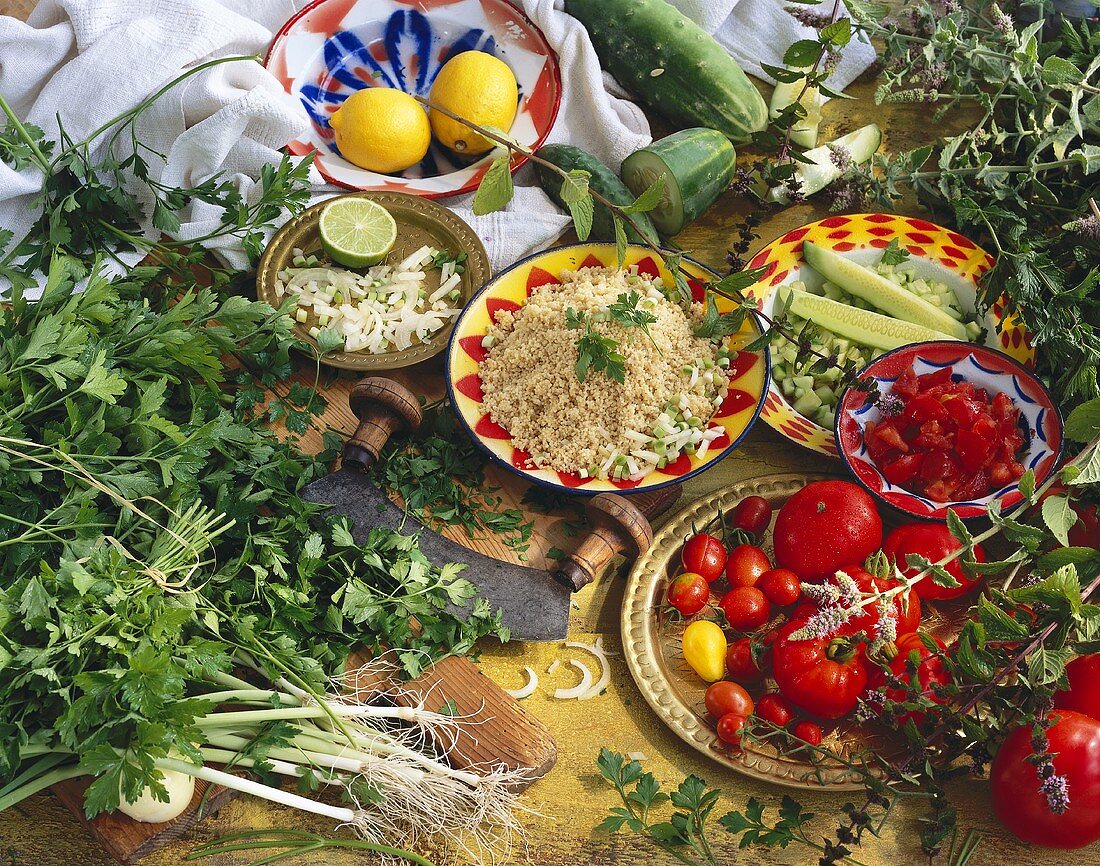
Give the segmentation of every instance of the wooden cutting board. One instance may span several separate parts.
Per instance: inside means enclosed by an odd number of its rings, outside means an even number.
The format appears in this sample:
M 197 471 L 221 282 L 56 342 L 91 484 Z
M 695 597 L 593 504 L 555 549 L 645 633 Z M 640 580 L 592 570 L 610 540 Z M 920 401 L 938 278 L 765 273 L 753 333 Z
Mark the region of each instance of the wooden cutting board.
M 400 681 L 392 700 L 400 706 L 414 706 L 423 701 L 429 709 L 437 710 L 452 700 L 457 708 L 457 736 L 447 760 L 458 769 L 501 767 L 524 771 L 525 780 L 516 787 L 521 791 L 550 772 L 557 759 L 557 745 L 546 726 L 479 669 L 468 657 L 446 657 L 412 681 Z M 235 797 L 237 792 L 197 780 L 195 795 L 188 809 L 176 820 L 160 824 L 139 823 L 119 813 L 103 814 L 89 821 L 83 814 L 83 795 L 91 780 L 83 778 L 57 784 L 50 790 L 75 814 L 106 851 L 122 864 L 131 864 L 186 834 L 198 822 Z M 651 518 L 669 508 L 681 494 L 677 486 L 660 491 L 633 496 L 630 500 Z M 385 689 L 399 682 L 374 673 L 368 680 L 359 672 L 349 686 L 365 689 Z M 348 663 L 348 671 L 358 671 L 368 658 L 353 654 Z M 208 787 L 212 789 L 203 803 Z

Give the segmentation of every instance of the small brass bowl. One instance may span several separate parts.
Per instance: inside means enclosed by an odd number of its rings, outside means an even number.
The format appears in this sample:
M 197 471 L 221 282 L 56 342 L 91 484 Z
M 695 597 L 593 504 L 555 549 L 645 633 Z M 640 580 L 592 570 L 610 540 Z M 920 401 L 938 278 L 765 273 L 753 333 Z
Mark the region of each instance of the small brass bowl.
M 396 243 L 383 263 L 397 263 L 426 244 L 452 253 L 466 252 L 465 270 L 459 281 L 462 307 L 491 276 L 491 269 L 484 245 L 468 224 L 451 211 L 429 199 L 413 195 L 393 192 L 357 192 L 347 196 L 367 198 L 383 206 L 394 217 L 398 232 Z M 264 252 L 257 269 L 257 297 L 275 307 L 283 300 L 276 297 L 275 286 L 280 272 L 291 265 L 294 249 L 301 249 L 306 256 L 314 254 L 324 263 L 328 259 L 321 246 L 318 225 L 322 209 L 333 199 L 329 199 L 307 209 L 283 226 L 274 236 Z M 453 325 L 453 321 L 422 343 L 415 343 L 406 349 L 381 353 L 333 351 L 321 356 L 321 363 L 338 368 L 357 371 L 384 371 L 410 366 L 440 354 L 447 346 Z M 305 341 L 317 344 L 307 331 L 318 324 L 316 316 L 310 309 L 308 321 L 295 325 L 295 334 Z M 426 286 L 429 293 L 440 285 L 436 271 L 427 275 Z

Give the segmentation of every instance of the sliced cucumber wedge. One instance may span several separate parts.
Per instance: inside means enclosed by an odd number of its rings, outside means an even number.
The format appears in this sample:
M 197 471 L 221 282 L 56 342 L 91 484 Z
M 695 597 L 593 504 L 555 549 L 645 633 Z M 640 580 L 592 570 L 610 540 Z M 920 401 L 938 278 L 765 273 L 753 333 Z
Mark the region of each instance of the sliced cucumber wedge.
M 885 350 L 893 349 L 910 343 L 954 339 L 948 334 L 907 321 L 854 307 L 797 289 L 781 288 L 781 300 L 791 297 L 790 313 L 813 322 L 820 327 L 833 333 L 863 345 Z
M 871 158 L 881 143 L 881 132 L 877 124 L 870 124 L 807 152 L 803 155 L 812 162 L 800 163 L 794 174 L 801 182 L 801 192 L 805 195 L 811 195 L 819 191 L 839 177 L 842 172 L 833 161 L 832 148 L 844 148 L 850 156 L 853 164 L 862 164 Z M 784 204 L 789 203 L 789 199 L 783 187 L 779 186 L 770 190 L 767 195 L 770 200 Z
M 851 294 L 868 302 L 889 315 L 934 331 L 938 331 L 960 340 L 967 340 L 966 327 L 937 307 L 878 274 L 841 255 L 806 240 L 803 245 L 803 254 L 807 263 L 825 278 Z
M 802 147 L 813 148 L 817 145 L 818 131 L 821 118 L 821 106 L 822 102 L 818 88 L 814 87 L 805 88 L 806 79 L 802 78 L 792 83 L 777 82 L 772 94 L 769 107 L 769 116 L 773 121 L 783 109 L 797 101 L 801 103 L 806 112 L 805 116 L 791 127 L 791 140 Z

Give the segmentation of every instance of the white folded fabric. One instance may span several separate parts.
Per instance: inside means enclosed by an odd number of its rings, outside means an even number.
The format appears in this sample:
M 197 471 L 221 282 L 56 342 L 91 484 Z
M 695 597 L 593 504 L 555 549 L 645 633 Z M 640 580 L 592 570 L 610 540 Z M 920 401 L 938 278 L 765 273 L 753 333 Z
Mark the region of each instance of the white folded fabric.
M 234 54 L 264 54 L 275 31 L 305 2 L 286 0 L 42 0 L 26 23 L 0 16 L 0 91 L 21 117 L 57 136 L 57 114 L 72 137 L 80 138 L 158 89 L 185 69 L 207 59 Z M 196 184 L 220 171 L 248 200 L 256 195 L 261 166 L 278 162 L 281 146 L 304 131 L 308 121 L 303 109 L 256 63 L 218 66 L 193 78 L 151 109 L 140 125 L 141 140 L 169 157 L 165 167 L 152 161 L 153 176 L 173 185 Z M 548 142 L 569 142 L 590 152 L 616 171 L 624 157 L 651 140 L 649 123 L 639 106 L 628 100 L 602 70 L 583 26 L 562 11 L 563 0 L 521 0 L 521 4 L 557 52 L 564 75 L 561 108 Z M 785 12 L 783 0 L 670 0 L 717 38 L 747 71 L 764 78 L 759 63 L 780 64 L 783 51 L 793 41 L 813 34 Z M 444 201 L 472 224 L 487 245 L 494 268 L 501 268 L 557 239 L 571 223 L 539 189 L 529 166 L 516 174 L 516 197 L 507 211 L 476 218 L 470 210 L 472 195 Z M 41 180 L 33 167 L 18 173 L 0 163 L 0 224 L 22 238 L 36 215 L 28 208 Z M 871 63 L 875 54 L 869 45 L 853 43 L 844 53 L 831 83 L 842 88 Z M 217 225 L 217 209 L 198 203 L 189 208 L 178 235 L 182 240 L 205 234 Z M 223 240 L 215 251 L 236 267 L 246 267 L 247 261 L 238 245 Z M 315 200 L 337 193 L 315 174 Z M 142 228 L 153 235 L 151 221 Z

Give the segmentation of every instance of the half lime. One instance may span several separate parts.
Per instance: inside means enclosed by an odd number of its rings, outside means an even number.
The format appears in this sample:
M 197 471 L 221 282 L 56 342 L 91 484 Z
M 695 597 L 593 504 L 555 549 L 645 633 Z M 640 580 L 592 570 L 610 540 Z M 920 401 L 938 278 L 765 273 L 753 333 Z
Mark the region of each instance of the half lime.
M 397 226 L 391 214 L 379 204 L 366 198 L 347 197 L 337 199 L 325 206 L 320 215 L 319 230 L 322 246 L 333 260 L 347 267 L 366 267 L 379 263 L 393 247 L 397 237 Z

